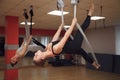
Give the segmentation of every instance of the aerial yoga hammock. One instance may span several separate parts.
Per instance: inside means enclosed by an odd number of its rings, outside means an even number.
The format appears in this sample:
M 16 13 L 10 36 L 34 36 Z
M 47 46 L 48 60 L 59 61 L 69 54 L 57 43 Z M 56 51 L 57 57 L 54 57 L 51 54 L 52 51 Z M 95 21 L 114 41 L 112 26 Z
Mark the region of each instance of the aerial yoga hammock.
M 59 0 L 57 1 L 57 8 L 58 8 L 58 10 L 61 10 L 61 13 L 62 15 L 61 15 L 61 23 L 64 24 L 64 16 L 63 15 L 64 2 L 62 0 Z M 71 34 L 70 37 L 73 40 L 73 36 Z M 64 27 L 64 30 L 67 31 L 67 29 Z M 63 25 L 64 26 L 64 25 Z
M 91 45 L 86 36 L 81 28 L 81 26 L 77 23 L 76 25 L 78 29 L 81 33 L 85 40 L 87 44 L 88 45 L 92 55 L 97 64 L 99 64 L 94 52 Z M 74 17 L 76 17 L 77 7 L 78 6 L 76 6 L 78 2 L 79 4 L 79 0 L 71 0 L 71 3 L 74 7 Z

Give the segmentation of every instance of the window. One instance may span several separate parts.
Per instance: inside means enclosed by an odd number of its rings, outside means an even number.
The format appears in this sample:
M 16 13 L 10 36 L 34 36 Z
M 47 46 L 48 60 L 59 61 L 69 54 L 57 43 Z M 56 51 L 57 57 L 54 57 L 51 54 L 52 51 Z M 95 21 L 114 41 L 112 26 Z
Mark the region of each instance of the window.
M 51 37 L 49 36 L 41 36 L 41 41 L 40 42 L 46 46 L 47 46 L 47 44 L 51 41 Z

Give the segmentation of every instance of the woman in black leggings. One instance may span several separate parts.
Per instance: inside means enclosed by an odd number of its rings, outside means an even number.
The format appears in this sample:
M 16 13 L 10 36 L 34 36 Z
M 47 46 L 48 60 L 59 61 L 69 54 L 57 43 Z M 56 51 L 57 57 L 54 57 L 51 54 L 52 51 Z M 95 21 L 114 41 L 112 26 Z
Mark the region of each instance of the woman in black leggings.
M 81 33 L 80 34 L 79 30 L 77 31 L 74 37 L 74 40 L 68 40 L 73 30 L 76 23 L 77 23 L 77 19 L 75 18 L 74 18 L 70 27 L 65 33 L 62 39 L 60 40 L 58 40 L 60 35 L 61 30 L 62 32 L 63 24 L 61 24 L 61 25 L 58 29 L 53 38 L 51 42 L 47 45 L 46 49 L 47 50 L 43 52 L 39 50 L 35 53 L 35 55 L 33 59 L 35 64 L 43 63 L 46 58 L 53 57 L 56 55 L 58 55 L 62 52 L 69 53 L 69 54 L 76 53 L 82 55 L 86 61 L 90 63 L 97 69 L 101 66 L 100 65 L 96 63 L 93 59 L 91 59 L 88 55 L 81 47 L 83 41 L 83 37 Z M 87 29 L 90 23 L 90 19 L 92 14 L 94 10 L 94 5 L 93 3 L 89 11 L 86 19 L 82 25 L 81 27 L 83 30 L 84 31 Z
M 79 54 L 84 57 L 84 59 L 88 62 L 92 64 L 93 63 L 93 59 L 91 59 L 88 55 L 81 47 L 83 41 L 83 37 L 79 30 L 78 29 L 76 33 L 73 37 L 75 38 L 72 40 L 67 41 L 64 47 L 63 48 L 63 52 L 71 54 L 74 53 Z M 84 22 L 81 26 L 82 30 L 85 31 L 88 27 L 90 23 L 90 17 L 88 14 Z M 53 41 L 53 43 L 54 43 L 54 42 Z

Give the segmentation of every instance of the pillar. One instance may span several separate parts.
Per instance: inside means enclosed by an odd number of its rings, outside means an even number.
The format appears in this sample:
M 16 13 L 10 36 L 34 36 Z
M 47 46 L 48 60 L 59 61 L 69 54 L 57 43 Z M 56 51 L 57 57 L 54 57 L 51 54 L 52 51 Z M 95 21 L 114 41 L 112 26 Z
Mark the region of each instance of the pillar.
M 18 68 L 16 67 L 12 67 L 10 64 L 10 60 L 13 55 L 14 57 L 15 52 L 18 47 L 18 43 L 19 29 L 18 17 L 14 16 L 6 16 L 5 18 L 6 22 L 5 31 L 5 62 L 6 64 L 4 80 L 18 80 Z

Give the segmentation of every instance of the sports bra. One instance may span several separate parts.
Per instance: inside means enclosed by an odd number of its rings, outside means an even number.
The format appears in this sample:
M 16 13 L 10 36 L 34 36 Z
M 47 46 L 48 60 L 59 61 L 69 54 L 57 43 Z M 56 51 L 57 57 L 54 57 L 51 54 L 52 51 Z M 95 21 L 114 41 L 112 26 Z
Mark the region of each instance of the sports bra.
M 52 53 L 55 55 L 60 55 L 56 53 L 55 53 L 53 49 L 53 46 L 59 42 L 59 40 L 55 41 L 53 41 L 52 44 Z

